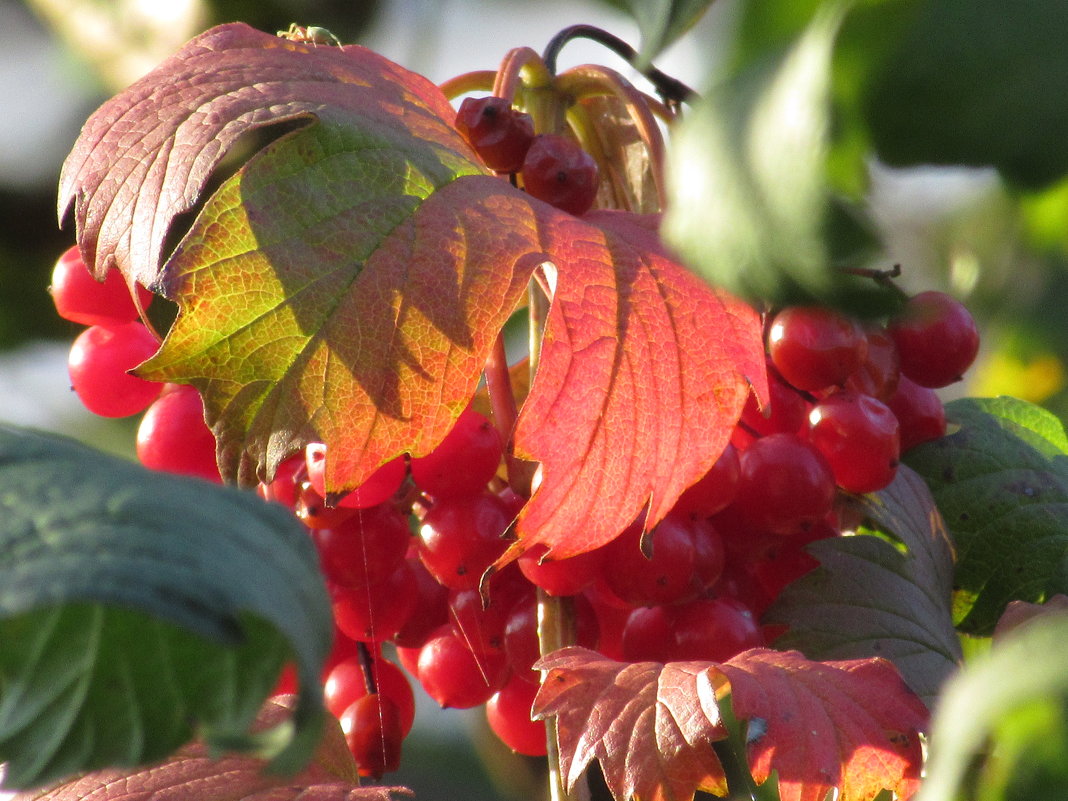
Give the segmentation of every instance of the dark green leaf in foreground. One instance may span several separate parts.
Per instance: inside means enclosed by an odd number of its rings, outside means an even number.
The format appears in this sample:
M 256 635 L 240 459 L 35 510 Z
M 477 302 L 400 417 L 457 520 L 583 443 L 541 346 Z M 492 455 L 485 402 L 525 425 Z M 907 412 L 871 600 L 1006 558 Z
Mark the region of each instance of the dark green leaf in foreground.
M 1068 593 L 1068 439 L 1058 418 L 1038 406 L 1013 398 L 957 400 L 946 405 L 947 419 L 960 429 L 940 440 L 918 447 L 907 456 L 909 464 L 920 473 L 929 485 L 957 548 L 954 613 L 958 626 L 967 633 L 989 634 L 1010 600 L 1039 602 L 1056 593 Z
M 944 680 L 957 666 L 962 656 L 950 613 L 953 566 L 952 545 L 924 482 L 912 471 L 902 467 L 895 481 L 885 491 L 856 498 L 853 502 L 872 527 L 904 545 L 904 553 L 885 538 L 861 534 L 819 541 L 809 546 L 808 551 L 821 562 L 820 567 L 787 587 L 766 617 L 766 621 L 787 624 L 791 630 L 776 642 L 776 647 L 801 649 L 810 659 L 847 659 L 879 656 L 893 661 L 910 687 L 930 706 Z
M 995 801 L 1006 799 L 1062 799 L 1068 782 L 1068 663 L 1063 645 L 1068 637 L 1068 617 L 1061 611 L 1030 622 L 995 642 L 993 649 L 981 658 L 969 662 L 964 670 L 948 682 L 933 722 L 926 779 L 915 801 L 938 801 L 961 798 Z
M 332 617 L 312 545 L 288 512 L 252 495 L 198 481 L 149 471 L 64 438 L 3 427 L 0 434 L 0 760 L 7 762 L 6 785 L 25 788 L 72 773 L 112 765 L 132 766 L 158 760 L 199 733 L 211 747 L 244 749 L 277 756 L 277 769 L 296 770 L 310 756 L 319 739 L 323 718 L 318 673 L 331 643 Z M 248 728 L 288 658 L 296 661 L 303 693 L 290 724 L 251 736 Z
M 1061 0 L 1030 0 L 1008 6 L 1000 0 L 927 0 L 869 87 L 867 102 L 868 123 L 880 157 L 892 165 L 959 164 L 997 167 L 1008 179 L 1033 187 L 1049 184 L 1068 172 L 1068 110 L 1063 99 L 1068 80 L 1068 48 L 1064 48 L 1068 24 L 1068 5 Z
M 890 300 L 873 282 L 842 273 L 840 266 L 858 266 L 853 240 L 864 243 L 863 226 L 841 212 L 835 204 L 827 174 L 831 120 L 831 55 L 842 14 L 829 10 L 816 14 L 803 34 L 778 56 L 743 62 L 736 74 L 712 88 L 678 127 L 668 168 L 670 203 L 664 222 L 665 237 L 706 280 L 750 301 L 776 303 L 817 302 L 856 307 L 884 306 Z

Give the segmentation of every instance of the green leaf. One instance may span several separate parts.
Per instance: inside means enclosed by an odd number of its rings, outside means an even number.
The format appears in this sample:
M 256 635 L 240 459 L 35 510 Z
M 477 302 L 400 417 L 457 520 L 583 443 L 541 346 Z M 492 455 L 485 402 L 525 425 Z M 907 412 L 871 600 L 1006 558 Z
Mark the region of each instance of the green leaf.
M 973 661 L 947 684 L 932 725 L 926 779 L 915 801 L 940 801 L 961 798 L 989 801 L 1061 798 L 1068 783 L 1068 664 L 1063 647 L 1068 634 L 1068 615 L 1054 614 L 1035 620 L 999 640 L 988 654 Z
M 250 750 L 276 757 L 275 768 L 297 770 L 317 746 L 323 719 L 318 673 L 331 644 L 332 616 L 313 547 L 299 525 L 282 507 L 265 503 L 255 496 L 193 479 L 152 472 L 61 437 L 0 427 L 0 696 L 0 761 L 7 761 L 6 785 L 25 788 L 75 772 L 111 765 L 131 766 L 158 760 L 199 733 L 214 748 Z M 250 736 L 248 728 L 287 660 L 296 660 L 302 690 L 295 716 L 287 725 Z
M 885 295 L 871 281 L 842 274 L 831 232 L 845 220 L 832 203 L 827 167 L 830 120 L 831 55 L 842 14 L 840 4 L 832 4 L 816 15 L 790 49 L 774 58 L 745 63 L 733 77 L 712 89 L 678 128 L 668 166 L 669 204 L 664 223 L 665 237 L 698 272 L 712 283 L 751 301 L 765 301 L 773 305 L 807 301 L 849 305 L 866 304 Z
M 776 641 L 776 647 L 801 649 L 812 660 L 882 657 L 893 661 L 910 687 L 930 706 L 940 687 L 962 658 L 950 611 L 953 569 L 953 547 L 923 480 L 903 466 L 893 484 L 879 493 L 853 498 L 850 505 L 882 536 L 859 535 L 827 539 L 812 543 L 807 549 L 820 563 L 820 567 L 787 586 L 764 620 L 788 625 L 790 630 Z
M 1046 186 L 1068 172 L 1068 112 L 1063 101 L 1068 84 L 1068 50 L 1064 46 L 1068 23 L 1068 5 L 1060 0 L 1030 0 L 1008 8 L 998 0 L 926 0 L 889 57 L 870 79 L 866 103 L 867 121 L 880 157 L 892 165 L 953 164 L 996 166 L 1006 178 L 1028 187 Z
M 623 0 L 638 23 L 642 36 L 639 60 L 639 67 L 646 66 L 662 51 L 689 29 L 707 10 L 714 0 Z
M 946 406 L 947 419 L 956 432 L 910 451 L 906 461 L 926 479 L 957 548 L 955 615 L 957 624 L 965 633 L 989 634 L 1008 603 L 1013 600 L 1037 602 L 1057 593 L 1068 592 L 1068 447 L 1068 439 L 1059 420 L 1043 408 L 1012 398 L 954 400 Z

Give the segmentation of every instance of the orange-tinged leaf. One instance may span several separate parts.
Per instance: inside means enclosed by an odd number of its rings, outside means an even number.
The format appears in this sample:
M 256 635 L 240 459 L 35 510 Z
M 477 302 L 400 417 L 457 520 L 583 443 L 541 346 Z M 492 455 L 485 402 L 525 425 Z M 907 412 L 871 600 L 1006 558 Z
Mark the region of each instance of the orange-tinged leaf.
M 264 771 L 265 762 L 250 756 L 232 755 L 213 758 L 201 743 L 192 743 L 159 764 L 130 772 L 115 768 L 88 773 L 59 784 L 15 795 L 10 801 L 164 801 L 195 798 L 199 801 L 390 801 L 400 794 L 411 794 L 403 787 L 359 787 L 358 773 L 337 722 L 331 719 L 312 764 L 295 776 L 280 776 Z M 255 729 L 265 729 L 280 723 L 289 715 L 292 698 L 282 697 L 267 703 L 256 720 Z
M 114 265 L 146 286 L 154 284 L 168 231 L 175 216 L 191 208 L 221 160 L 242 135 L 269 124 L 318 120 L 341 124 L 362 121 L 426 147 L 443 144 L 453 151 L 470 151 L 450 124 L 450 105 L 433 83 L 360 46 L 320 47 L 290 41 L 235 23 L 215 27 L 185 44 L 177 53 L 100 108 L 88 121 L 64 165 L 60 182 L 59 211 L 61 219 L 73 202 L 83 256 L 100 278 Z
M 698 682 L 708 665 L 704 663 L 619 663 L 583 648 L 571 647 L 545 657 L 535 666 L 548 672 L 534 702 L 535 719 L 555 716 L 561 756 L 561 771 L 571 788 L 594 758 L 600 761 L 607 784 L 617 800 L 636 796 L 644 801 L 688 801 L 698 788 L 723 795 L 726 787 L 722 768 L 710 744 L 726 737 L 726 730 L 718 718 L 713 700 L 711 717 L 698 703 Z
M 538 372 L 516 428 L 516 452 L 543 463 L 543 483 L 519 517 L 518 534 L 524 547 L 543 542 L 554 557 L 565 558 L 607 543 L 648 507 L 648 527 L 662 520 L 682 491 L 706 472 L 724 448 L 752 385 L 761 398 L 768 396 L 760 321 L 754 310 L 727 294 L 709 287 L 666 255 L 655 231 L 655 219 L 616 212 L 594 212 L 577 224 L 560 224 L 547 232 L 557 271 L 555 295 L 547 323 Z
M 812 662 L 795 651 L 781 652 L 758 649 L 745 652 L 718 667 L 730 681 L 732 709 L 739 719 L 761 719 L 767 730 L 749 744 L 750 770 L 758 783 L 765 782 L 773 770 L 778 773 L 780 801 L 823 801 L 829 789 L 838 787 L 840 801 L 871 801 L 884 789 L 890 789 L 906 800 L 918 790 L 922 760 L 919 734 L 929 719 L 925 705 L 909 689 L 891 663 L 880 658 L 830 662 Z
M 271 476 L 280 461 L 312 440 L 327 443 L 326 488 L 331 493 L 354 489 L 383 463 L 405 452 L 421 457 L 438 444 L 474 393 L 486 358 L 534 269 L 543 263 L 557 278 L 539 370 L 518 424 L 517 451 L 544 464 L 544 482 L 519 523 L 519 550 L 543 542 L 555 557 L 579 553 L 609 541 L 645 510 L 654 524 L 720 454 L 751 385 L 766 396 L 760 322 L 753 310 L 700 282 L 667 255 L 658 239 L 658 218 L 600 212 L 577 219 L 521 192 L 488 172 L 452 126 L 452 108 L 426 80 L 359 48 L 312 47 L 233 26 L 221 26 L 199 38 L 95 114 L 69 158 L 63 180 L 61 209 L 75 199 L 81 244 L 102 271 L 113 259 L 129 277 L 153 284 L 177 301 L 181 311 L 160 352 L 138 370 L 146 378 L 192 384 L 202 392 L 224 477 L 246 484 Z M 156 268 L 163 237 L 175 214 L 192 205 L 211 168 L 238 133 L 270 121 L 310 121 L 261 149 L 211 197 L 161 273 Z M 146 125 L 152 135 L 138 139 L 129 130 Z
M 878 659 L 814 663 L 799 653 L 753 649 L 721 664 L 705 662 L 655 663 L 618 663 L 586 649 L 566 648 L 544 657 L 535 667 L 548 671 L 534 704 L 535 718 L 556 717 L 562 772 L 571 787 L 593 758 L 599 759 L 607 783 L 617 801 L 636 796 L 644 801 L 670 799 L 690 800 L 697 789 L 727 794 L 722 766 L 709 744 L 728 738 L 717 703 L 729 694 L 734 716 L 748 722 L 748 759 L 753 778 L 761 784 L 776 772 L 781 801 L 821 801 L 836 787 L 840 801 L 869 801 L 888 788 L 905 800 L 918 790 L 921 755 L 919 734 L 927 723 L 927 711 L 889 661 Z

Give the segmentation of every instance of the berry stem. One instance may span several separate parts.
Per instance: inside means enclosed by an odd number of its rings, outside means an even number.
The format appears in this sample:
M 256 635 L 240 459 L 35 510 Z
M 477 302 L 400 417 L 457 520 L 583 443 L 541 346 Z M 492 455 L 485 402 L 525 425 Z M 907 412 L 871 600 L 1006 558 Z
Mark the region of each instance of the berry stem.
M 697 98 L 696 92 L 685 84 L 650 65 L 644 67 L 640 66 L 640 55 L 634 48 L 621 39 L 598 27 L 586 24 L 577 24 L 566 28 L 557 33 L 546 46 L 542 56 L 545 65 L 552 74 L 556 74 L 556 64 L 559 53 L 568 42 L 577 38 L 586 38 L 601 44 L 622 58 L 653 84 L 660 96 L 667 102 L 690 102 Z
M 369 695 L 378 693 L 377 680 L 374 669 L 374 657 L 367 643 L 363 641 L 357 641 L 357 655 L 363 675 L 366 689 Z
M 902 297 L 908 297 L 908 293 L 899 286 L 895 281 L 902 273 L 901 264 L 895 264 L 892 268 L 885 270 L 855 267 L 846 267 L 840 268 L 842 273 L 869 278 L 878 284 L 892 289 Z
M 490 91 L 496 78 L 497 73 L 491 70 L 481 70 L 464 73 L 451 78 L 442 83 L 439 87 L 443 94 L 450 100 L 469 92 L 479 92 Z
M 533 90 L 548 87 L 552 81 L 552 73 L 548 71 L 540 56 L 529 47 L 519 47 L 508 51 L 496 74 L 492 89 L 492 95 L 506 99 L 514 104 L 517 91 L 522 83 Z
M 498 334 L 484 371 L 494 424 L 500 434 L 501 442 L 505 443 L 505 463 L 509 485 L 520 497 L 528 497 L 530 493 L 530 482 L 533 471 L 529 465 L 515 457 L 513 451 L 513 433 L 518 413 L 517 405 L 511 383 L 503 331 Z
M 542 656 L 575 643 L 575 617 L 570 597 L 552 597 L 539 587 L 537 594 L 537 622 L 539 649 Z M 547 720 L 546 731 L 551 801 L 589 801 L 589 785 L 584 777 L 578 781 L 573 792 L 568 790 L 566 779 L 561 770 L 559 746 L 556 736 L 556 727 Z

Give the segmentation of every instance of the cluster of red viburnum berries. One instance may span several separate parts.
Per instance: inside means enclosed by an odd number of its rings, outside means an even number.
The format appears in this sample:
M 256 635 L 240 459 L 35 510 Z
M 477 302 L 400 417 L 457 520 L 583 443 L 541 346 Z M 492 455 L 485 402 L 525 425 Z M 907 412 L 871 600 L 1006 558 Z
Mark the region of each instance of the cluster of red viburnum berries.
M 760 624 L 761 615 L 787 584 L 816 566 L 804 545 L 840 533 L 834 502 L 838 492 L 864 493 L 880 490 L 893 479 L 901 452 L 945 433 L 944 412 L 935 389 L 957 381 L 976 356 L 979 334 L 964 306 L 943 293 L 926 292 L 910 298 L 898 314 L 881 324 L 863 323 L 822 307 L 789 307 L 767 317 L 766 336 L 772 402 L 765 411 L 747 404 L 725 451 L 708 473 L 687 490 L 667 517 L 647 533 L 638 519 L 614 541 L 594 551 L 564 560 L 539 561 L 544 551 L 532 550 L 479 586 L 484 572 L 506 548 L 502 536 L 525 502 L 502 480 L 502 439 L 492 422 L 472 407 L 464 411 L 445 440 L 430 455 L 388 461 L 362 486 L 328 505 L 323 487 L 328 446 L 317 442 L 282 463 L 273 481 L 258 488 L 263 498 L 290 507 L 315 542 L 333 602 L 337 638 L 323 677 L 328 708 L 339 717 L 362 773 L 376 777 L 395 769 L 415 714 L 411 676 L 442 706 L 466 708 L 484 704 L 490 726 L 507 745 L 524 754 L 545 754 L 545 729 L 529 717 L 538 682 L 537 592 L 568 599 L 578 643 L 624 661 L 725 660 L 774 636 Z M 158 338 L 139 320 L 153 296 L 139 288 L 133 293 L 116 272 L 98 284 L 73 247 L 56 265 L 51 291 L 61 316 L 88 326 L 71 346 L 70 375 L 73 387 L 90 411 L 120 417 L 145 412 L 137 434 L 137 454 L 148 467 L 219 480 L 212 435 L 204 421 L 202 399 L 193 387 L 149 383 L 127 372 L 156 351 Z M 497 98 L 465 99 L 456 125 L 492 169 L 517 174 L 517 183 L 533 195 L 579 215 L 589 208 L 597 189 L 597 165 L 572 139 L 534 133 L 528 118 Z

